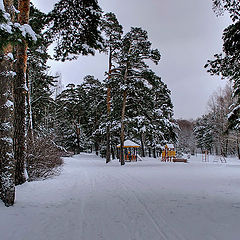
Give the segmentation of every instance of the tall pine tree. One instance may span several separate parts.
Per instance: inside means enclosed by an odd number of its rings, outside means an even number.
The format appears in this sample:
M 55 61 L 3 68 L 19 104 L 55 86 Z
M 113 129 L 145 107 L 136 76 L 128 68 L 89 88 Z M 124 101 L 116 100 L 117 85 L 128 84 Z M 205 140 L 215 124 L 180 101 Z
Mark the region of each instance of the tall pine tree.
M 101 30 L 104 32 L 105 36 L 105 40 L 106 42 L 103 50 L 108 53 L 108 59 L 109 57 L 108 66 L 108 76 L 107 83 L 111 83 L 111 78 L 113 66 L 113 55 L 119 48 L 122 35 L 123 32 L 122 27 L 119 23 L 114 13 L 110 12 L 111 13 L 106 13 L 102 19 L 101 26 Z M 110 154 L 111 156 L 110 148 L 111 150 L 110 141 L 110 127 L 111 123 L 110 119 L 111 105 L 111 89 L 110 84 L 107 84 L 107 113 L 108 119 L 106 137 L 106 163 L 110 162 Z

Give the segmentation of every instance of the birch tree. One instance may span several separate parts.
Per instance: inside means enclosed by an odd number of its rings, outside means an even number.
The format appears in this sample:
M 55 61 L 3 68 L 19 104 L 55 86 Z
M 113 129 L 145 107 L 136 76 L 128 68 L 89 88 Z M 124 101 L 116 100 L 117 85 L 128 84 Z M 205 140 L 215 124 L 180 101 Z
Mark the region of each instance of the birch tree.
M 231 114 L 229 114 L 230 129 L 240 129 L 240 67 L 240 0 L 213 0 L 213 8 L 217 15 L 221 15 L 226 11 L 229 13 L 233 23 L 225 29 L 223 33 L 223 51 L 219 54 L 215 54 L 213 60 L 209 60 L 205 66 L 208 70 L 207 71 L 212 75 L 218 75 L 224 78 L 229 80 L 233 83 L 233 87 L 234 91 L 233 94 L 233 98 L 236 100 L 234 104 L 231 109 Z

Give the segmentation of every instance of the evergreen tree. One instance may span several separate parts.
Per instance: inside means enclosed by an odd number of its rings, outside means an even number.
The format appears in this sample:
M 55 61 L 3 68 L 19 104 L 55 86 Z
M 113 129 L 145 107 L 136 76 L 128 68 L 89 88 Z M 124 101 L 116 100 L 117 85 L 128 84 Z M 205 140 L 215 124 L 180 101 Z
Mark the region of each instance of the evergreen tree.
M 151 60 L 157 64 L 160 59 L 160 55 L 158 50 L 151 50 L 151 44 L 148 38 L 147 32 L 139 28 L 132 28 L 131 31 L 124 36 L 121 43 L 121 47 L 118 52 L 113 55 L 115 63 L 117 63 L 116 74 L 121 82 L 121 86 L 120 91 L 121 89 L 123 95 L 121 115 L 121 126 L 120 143 L 121 141 L 120 153 L 121 165 L 124 165 L 123 152 L 124 138 L 125 116 L 126 107 L 128 92 L 134 79 L 140 79 L 141 73 L 147 69 L 148 67 L 145 60 Z
M 44 38 L 43 31 L 46 26 L 48 22 L 47 15 L 43 13 L 31 5 L 30 18 L 29 22 L 33 29 L 36 34 L 38 34 L 38 39 L 37 43 L 28 50 L 28 60 L 26 80 L 28 92 L 27 99 L 27 113 L 26 128 L 28 137 L 32 138 L 33 130 L 38 134 L 41 132 L 45 135 L 52 124 L 54 110 L 53 112 L 54 105 L 52 95 L 52 89 L 54 85 L 55 81 L 53 76 L 49 75 L 49 71 L 50 67 L 47 65 L 47 61 L 51 58 L 47 52 L 50 43 Z
M 15 182 L 17 185 L 26 182 L 25 165 L 25 114 L 26 106 L 25 108 L 26 94 L 26 76 L 27 60 L 27 56 L 28 42 L 24 39 L 17 44 L 16 51 L 16 75 L 14 81 L 13 87 L 14 95 L 14 157 L 16 161 Z M 29 22 L 30 4 L 30 0 L 18 0 L 18 8 L 19 12 L 18 17 L 18 22 L 21 27 L 26 29 L 24 30 L 31 28 L 28 24 Z M 35 34 L 33 38 L 36 38 Z
M 5 74 L 0 74 L 0 200 L 1 198 L 7 207 L 13 205 L 15 197 L 15 162 L 13 156 L 13 146 L 12 137 L 13 129 L 12 114 L 13 108 L 12 89 L 11 85 L 12 85 L 13 78 L 10 73 L 9 64 L 12 61 L 6 56 L 2 56 L 1 54 L 0 59 L 0 66 L 1 72 Z
M 210 114 L 206 115 L 204 115 L 200 118 L 197 119 L 194 128 L 194 133 L 197 143 L 197 147 L 201 149 L 202 151 L 202 152 L 206 150 L 211 152 L 213 145 L 213 116 Z
M 85 92 L 81 86 L 77 86 L 76 88 L 74 84 L 68 84 L 66 89 L 57 97 L 56 102 L 57 107 L 56 114 L 57 119 L 55 127 L 56 129 L 57 137 L 56 139 L 59 144 L 64 146 L 68 150 L 76 152 L 74 153 L 79 153 L 85 147 L 85 143 L 86 137 L 84 132 L 83 127 L 86 123 L 86 107 L 85 103 L 86 99 Z
M 163 83 L 159 77 L 155 76 L 155 81 L 152 89 L 153 105 L 152 124 L 151 124 L 153 128 L 152 135 L 152 145 L 154 157 L 156 157 L 156 148 L 162 146 L 167 143 L 172 143 L 176 142 L 177 138 L 176 133 L 175 134 L 176 130 L 177 127 L 173 120 L 173 105 L 171 100 L 170 91 L 167 87 L 166 84 Z
M 95 49 L 102 49 L 102 38 L 99 29 L 101 18 L 101 9 L 98 4 L 96 0 L 61 0 L 56 3 L 53 10 L 49 14 L 49 28 L 47 32 L 50 39 L 52 41 L 56 40 L 57 44 L 55 48 L 55 59 L 64 61 L 67 60 L 76 59 L 79 54 L 86 55 L 90 54 L 94 55 Z
M 85 132 L 87 139 L 89 142 L 94 144 L 96 153 L 98 156 L 99 146 L 104 139 L 104 129 L 101 128 L 100 125 L 106 118 L 105 97 L 104 99 L 105 91 L 103 85 L 100 81 L 96 79 L 92 76 L 89 75 L 84 78 L 83 84 L 81 86 L 85 92 L 86 100 L 85 98 L 86 116 L 86 125 L 84 126 Z
M 219 15 L 223 14 L 224 11 L 228 11 L 233 21 L 238 20 L 240 19 L 240 2 L 237 0 L 213 0 L 213 10 L 217 13 L 215 14 Z
M 110 153 L 111 155 L 110 148 L 110 125 L 111 125 L 110 121 L 111 103 L 110 104 L 111 98 L 111 90 L 110 86 L 113 64 L 113 54 L 119 49 L 121 37 L 123 32 L 122 27 L 119 23 L 114 13 L 110 12 L 111 13 L 106 13 L 102 19 L 101 25 L 101 29 L 105 34 L 105 40 L 106 42 L 103 51 L 107 52 L 109 57 L 108 75 L 107 84 L 108 82 L 107 91 L 107 109 L 108 119 L 106 137 L 106 163 L 110 162 Z
M 13 2 L 11 1 L 6 2 L 0 1 L 0 32 L 1 36 L 0 47 L 0 198 L 4 202 L 6 206 L 10 206 L 14 204 L 15 196 L 15 162 L 13 156 L 13 144 L 12 140 L 13 130 L 13 107 L 12 84 L 14 75 L 12 69 L 13 64 L 12 45 L 8 41 L 4 42 L 3 39 L 12 36 L 8 31 L 11 27 L 11 22 L 14 17 L 13 8 Z
M 149 70 L 144 72 L 143 72 L 140 78 L 133 81 L 133 85 L 129 89 L 129 96 L 127 100 L 126 111 L 126 126 L 132 131 L 133 129 L 132 137 L 141 142 L 142 150 L 142 155 L 145 156 L 145 144 L 147 144 L 149 151 L 153 151 L 154 158 L 156 155 L 156 150 L 165 143 L 172 142 L 176 141 L 176 136 L 174 132 L 174 124 L 172 123 L 173 111 L 173 107 L 170 96 L 170 92 L 167 87 L 155 73 Z

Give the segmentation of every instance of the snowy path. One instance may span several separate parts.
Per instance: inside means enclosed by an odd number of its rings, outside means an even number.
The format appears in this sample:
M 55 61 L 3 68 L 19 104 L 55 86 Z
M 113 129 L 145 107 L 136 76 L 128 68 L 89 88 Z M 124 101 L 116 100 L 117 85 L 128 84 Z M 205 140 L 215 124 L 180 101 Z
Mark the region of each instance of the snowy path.
M 62 174 L 52 179 L 37 182 L 27 183 L 17 188 L 17 200 L 14 207 L 6 208 L 0 202 L 0 240 L 137 240 L 238 240 L 240 235 L 240 164 L 236 161 L 229 164 L 220 164 L 202 163 L 195 158 L 188 164 L 161 163 L 159 160 L 147 159 L 142 162 L 128 163 L 122 168 L 116 161 L 106 165 L 103 160 L 92 155 L 80 155 L 73 158 L 66 158 Z

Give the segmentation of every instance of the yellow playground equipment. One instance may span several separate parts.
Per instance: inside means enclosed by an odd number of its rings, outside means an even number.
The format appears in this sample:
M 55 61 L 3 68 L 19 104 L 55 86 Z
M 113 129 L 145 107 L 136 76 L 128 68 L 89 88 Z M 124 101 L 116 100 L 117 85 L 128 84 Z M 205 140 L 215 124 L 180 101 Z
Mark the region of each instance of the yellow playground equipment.
M 164 150 L 162 152 L 162 162 L 170 162 L 174 161 L 175 158 L 176 160 L 176 152 L 173 144 L 166 144 Z

